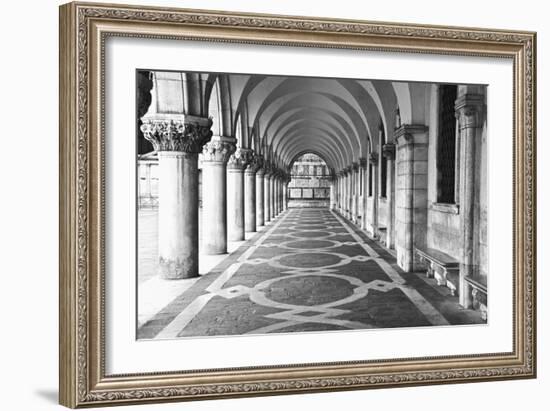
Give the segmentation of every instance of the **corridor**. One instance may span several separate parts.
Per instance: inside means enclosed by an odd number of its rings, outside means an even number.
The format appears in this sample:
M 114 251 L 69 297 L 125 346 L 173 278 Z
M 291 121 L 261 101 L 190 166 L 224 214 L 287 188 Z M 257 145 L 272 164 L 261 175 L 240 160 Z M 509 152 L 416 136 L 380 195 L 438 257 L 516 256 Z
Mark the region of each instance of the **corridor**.
M 165 305 L 138 324 L 138 339 L 166 339 L 182 337 L 342 330 L 482 323 L 479 312 L 461 307 L 457 297 L 451 296 L 448 288 L 435 286 L 435 280 L 426 278 L 424 273 L 405 273 L 397 265 L 394 256 L 341 216 L 327 208 L 304 208 L 286 210 L 223 259 L 207 273 L 197 278 L 169 282 L 173 288 L 169 300 L 163 300 Z M 138 298 L 147 294 L 148 282 L 140 282 Z

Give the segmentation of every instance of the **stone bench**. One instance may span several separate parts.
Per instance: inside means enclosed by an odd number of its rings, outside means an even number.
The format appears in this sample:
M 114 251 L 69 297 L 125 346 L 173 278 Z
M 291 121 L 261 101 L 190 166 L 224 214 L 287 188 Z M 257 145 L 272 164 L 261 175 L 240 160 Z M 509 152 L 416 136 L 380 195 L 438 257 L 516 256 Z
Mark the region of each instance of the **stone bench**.
M 474 275 L 465 277 L 465 282 L 468 284 L 469 288 L 468 292 L 472 295 L 472 305 L 474 309 L 480 311 L 481 315 L 484 320 L 487 320 L 487 288 L 486 279 L 478 275 L 474 271 Z
M 415 252 L 421 262 L 427 264 L 427 277 L 436 279 L 438 285 L 447 287 L 450 289 L 453 296 L 457 295 L 457 291 L 459 284 L 459 261 L 445 253 L 435 249 L 429 248 L 420 249 L 415 247 Z

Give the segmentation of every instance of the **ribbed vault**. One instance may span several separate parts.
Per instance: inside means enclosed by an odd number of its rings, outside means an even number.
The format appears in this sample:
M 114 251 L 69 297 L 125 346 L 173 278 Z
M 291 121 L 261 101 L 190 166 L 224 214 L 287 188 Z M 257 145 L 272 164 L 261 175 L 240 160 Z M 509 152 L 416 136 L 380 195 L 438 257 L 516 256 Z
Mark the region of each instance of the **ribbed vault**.
M 411 101 L 423 101 L 427 94 L 427 84 L 368 80 L 294 77 L 236 74 L 153 72 L 152 105 L 158 104 L 158 112 L 178 110 L 185 114 L 204 116 L 206 112 L 214 118 L 213 134 L 237 138 L 237 144 L 244 148 L 252 148 L 274 167 L 287 171 L 300 153 L 314 152 L 323 158 L 331 169 L 337 172 L 379 150 L 378 145 L 393 138 L 393 129 L 400 124 L 425 124 L 426 114 L 423 104 L 412 105 Z M 170 107 L 165 107 L 159 102 L 166 102 Z M 381 131 L 385 137 L 383 142 L 380 136 Z

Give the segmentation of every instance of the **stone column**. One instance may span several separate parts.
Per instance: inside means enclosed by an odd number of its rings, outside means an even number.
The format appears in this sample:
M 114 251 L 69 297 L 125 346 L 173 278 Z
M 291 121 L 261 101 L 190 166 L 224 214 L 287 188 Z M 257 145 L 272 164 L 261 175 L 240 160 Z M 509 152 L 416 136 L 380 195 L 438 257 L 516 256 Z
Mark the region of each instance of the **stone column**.
M 279 182 L 279 208 L 281 214 L 283 211 L 283 193 L 284 179 L 284 175 L 282 174 L 280 179 Z
M 353 222 L 353 212 L 354 188 L 353 184 L 354 180 L 354 164 L 353 164 L 349 166 L 348 175 L 348 188 L 349 192 L 348 199 L 348 219 Z
M 424 247 L 426 243 L 427 217 L 427 172 L 428 150 L 428 128 L 423 125 L 403 125 L 395 131 L 395 140 L 397 144 L 396 153 L 396 196 L 395 229 L 396 233 L 395 244 L 397 255 L 397 261 L 400 267 L 407 272 L 411 272 L 420 268 L 415 258 L 414 247 Z
M 329 209 L 334 211 L 335 207 L 336 187 L 336 181 L 333 176 L 331 176 L 330 181 L 329 203 Z
M 226 175 L 227 163 L 230 157 L 235 151 L 236 138 L 219 136 L 215 136 L 210 143 L 204 146 L 202 160 L 202 253 L 209 255 L 223 254 L 227 252 L 227 183 Z
M 350 184 L 350 176 L 351 174 L 349 166 L 346 170 L 345 178 L 345 182 L 346 188 L 345 187 L 346 193 L 346 212 L 345 216 L 349 221 L 350 215 L 350 199 L 351 195 Z
M 288 176 L 286 176 L 283 185 L 283 211 L 286 211 L 288 208 L 288 201 L 287 197 L 288 193 L 288 185 L 289 181 Z
M 141 129 L 146 139 L 152 143 L 159 159 L 159 199 L 158 222 L 158 274 L 165 279 L 179 279 L 199 276 L 198 193 L 198 154 L 213 135 L 210 129 L 212 123 L 211 119 L 182 115 L 172 117 L 165 115 L 160 118 L 143 118 Z
M 475 263 L 475 235 L 476 173 L 476 148 L 481 132 L 484 103 L 484 96 L 477 94 L 463 94 L 457 98 L 455 105 L 456 115 L 459 121 L 459 137 L 461 153 L 462 183 L 461 181 L 460 221 L 463 239 L 462 258 L 459 275 L 459 303 L 466 308 L 472 308 L 472 291 L 465 279 L 474 275 Z
M 379 239 L 378 226 L 378 207 L 379 203 L 378 192 L 378 153 L 371 152 L 369 156 L 369 160 L 372 165 L 372 181 L 373 186 L 372 195 L 371 218 L 371 234 L 374 239 Z
M 367 201 L 368 197 L 367 193 L 368 187 L 368 180 L 367 176 L 368 168 L 367 158 L 359 158 L 359 171 L 362 175 L 362 200 L 360 205 L 361 221 L 361 229 L 367 230 Z
M 338 172 L 335 177 L 336 179 L 336 187 L 337 185 L 336 198 L 337 203 L 336 206 L 336 210 L 339 212 L 341 212 L 341 183 L 340 172 Z
M 338 179 L 339 189 L 338 188 L 339 196 L 339 203 L 338 210 L 341 215 L 344 215 L 344 172 L 345 171 L 341 170 L 338 175 Z
M 270 168 L 266 168 L 264 176 L 264 219 L 265 223 L 271 221 L 271 216 L 270 197 L 271 177 L 272 177 Z
M 384 144 L 382 148 L 382 155 L 387 159 L 386 163 L 388 168 L 387 177 L 387 204 L 386 227 L 386 248 L 394 248 L 395 238 L 395 164 L 395 144 Z
M 257 228 L 257 213 L 256 209 L 257 199 L 256 174 L 262 165 L 262 157 L 254 153 L 251 155 L 251 160 L 245 171 L 245 232 L 255 232 Z M 262 218 L 263 220 L 263 213 Z
M 284 210 L 284 196 L 285 178 L 284 174 L 283 174 L 279 183 L 279 194 L 280 212 L 282 213 Z
M 358 220 L 358 176 L 359 164 L 355 162 L 352 165 L 352 207 L 351 206 L 352 212 L 352 219 L 353 223 L 357 224 Z
M 276 216 L 275 201 L 275 190 L 276 172 L 274 172 L 271 176 L 270 180 L 269 191 L 269 199 L 270 217 L 272 221 Z
M 276 218 L 280 212 L 279 195 L 279 191 L 280 177 L 278 172 L 277 174 L 273 180 L 273 194 L 274 198 L 273 201 L 274 215 Z
M 345 169 L 343 170 L 342 179 L 342 207 L 342 215 L 347 218 L 347 170 Z
M 244 215 L 245 217 L 244 202 L 244 171 L 251 159 L 252 154 L 252 150 L 243 148 L 237 148 L 235 152 L 229 159 L 227 167 L 227 204 L 228 226 L 228 240 L 233 241 L 243 241 L 245 238 Z
M 275 205 L 276 215 L 279 215 L 281 210 L 280 207 L 280 177 L 280 172 L 279 172 L 275 180 L 274 186 L 275 200 Z
M 259 227 L 263 226 L 265 224 L 264 217 L 264 169 L 260 168 L 256 174 L 256 226 Z

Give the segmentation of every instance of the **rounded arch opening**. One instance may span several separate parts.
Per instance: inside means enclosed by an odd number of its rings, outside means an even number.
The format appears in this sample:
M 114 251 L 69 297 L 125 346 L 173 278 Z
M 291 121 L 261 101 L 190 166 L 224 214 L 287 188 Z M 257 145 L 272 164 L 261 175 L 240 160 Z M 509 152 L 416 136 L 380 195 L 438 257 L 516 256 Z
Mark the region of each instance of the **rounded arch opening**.
M 294 156 L 289 166 L 290 178 L 287 195 L 289 208 L 328 208 L 330 199 L 330 181 L 332 177 L 332 171 L 321 154 L 312 150 L 308 150 L 301 152 Z

